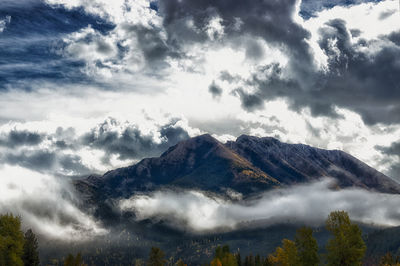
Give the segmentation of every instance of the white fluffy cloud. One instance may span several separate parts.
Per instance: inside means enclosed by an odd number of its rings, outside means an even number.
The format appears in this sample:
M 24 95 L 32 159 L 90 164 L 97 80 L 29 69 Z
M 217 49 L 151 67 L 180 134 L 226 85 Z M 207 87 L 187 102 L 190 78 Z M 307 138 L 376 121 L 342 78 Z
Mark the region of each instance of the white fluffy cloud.
M 384 35 L 400 30 L 400 25 L 398 21 L 398 12 L 399 6 L 398 1 L 392 0 L 387 0 L 378 2 L 362 3 L 350 6 L 338 6 L 318 12 L 315 17 L 305 20 L 300 19 L 299 21 L 311 34 L 310 45 L 313 50 L 316 62 L 322 68 L 326 68 L 328 57 L 321 49 L 318 44 L 320 37 L 320 31 L 324 24 L 334 19 L 340 19 L 346 22 L 349 29 L 357 32 L 357 34 L 352 34 L 352 43 L 355 44 L 361 40 L 370 41 L 377 41 L 373 49 L 360 46 L 359 49 L 364 49 L 366 53 L 372 55 L 383 48 L 381 47 L 386 45 L 381 38 Z M 335 40 L 332 40 L 332 45 L 334 45 Z
M 121 200 L 120 207 L 123 211 L 134 212 L 137 220 L 152 219 L 166 221 L 172 226 L 181 230 L 187 230 L 199 233 L 203 232 L 221 230 L 234 230 L 242 227 L 259 226 L 291 222 L 319 225 L 323 223 L 331 211 L 344 210 L 348 212 L 352 220 L 359 222 L 384 226 L 400 226 L 400 213 L 398 209 L 400 202 L 400 195 L 375 193 L 359 189 L 331 190 L 332 180 L 326 179 L 315 183 L 267 192 L 254 198 L 243 201 L 233 201 L 199 191 L 159 191 L 146 195 L 136 195 L 129 199 Z

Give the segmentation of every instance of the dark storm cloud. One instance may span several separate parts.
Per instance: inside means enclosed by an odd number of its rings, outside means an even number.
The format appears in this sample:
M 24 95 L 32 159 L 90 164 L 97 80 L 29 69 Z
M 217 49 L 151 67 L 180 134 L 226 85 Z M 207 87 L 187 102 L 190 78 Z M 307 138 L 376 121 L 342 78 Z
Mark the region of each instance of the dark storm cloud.
M 129 127 L 125 129 L 121 134 L 115 131 L 109 130 L 110 125 L 112 127 L 117 126 L 117 121 L 113 120 L 109 120 L 102 123 L 99 127 L 84 135 L 81 139 L 83 145 L 87 145 L 93 148 L 96 148 L 104 150 L 109 154 L 118 154 L 120 159 L 136 158 L 147 151 L 152 149 L 153 143 L 151 137 L 147 136 L 142 136 L 140 130 L 135 127 Z
M 290 55 L 291 64 L 298 65 L 300 59 L 302 67 L 293 69 L 299 74 L 308 73 L 312 59 L 306 41 L 310 36 L 309 32 L 293 21 L 292 17 L 294 16 L 296 0 L 272 1 L 213 1 L 209 0 L 205 1 L 187 0 L 189 1 L 169 0 L 159 2 L 159 12 L 163 16 L 164 26 L 168 33 L 169 42 L 179 44 L 181 43 L 204 42 L 209 39 L 206 29 L 209 25 L 211 19 L 217 17 L 221 18 L 221 23 L 224 28 L 224 42 L 243 40 L 246 36 L 257 37 L 261 38 L 272 45 L 278 46 L 286 50 Z M 251 47 L 256 45 L 253 41 L 243 44 Z
M 162 145 L 160 145 L 160 149 L 166 149 L 176 144 L 181 141 L 188 139 L 190 137 L 187 131 L 181 127 L 177 126 L 179 127 L 174 126 L 175 122 L 171 122 L 170 124 L 165 125 L 160 128 L 160 133 L 161 137 L 164 141 Z
M 182 140 L 189 138 L 188 133 L 183 128 L 174 126 L 174 122 L 160 127 L 159 131 L 161 139 L 161 143 L 155 142 L 152 135 L 146 135 L 142 133 L 136 125 L 127 125 L 120 131 L 116 130 L 120 124 L 114 119 L 108 119 L 90 132 L 85 134 L 81 138 L 81 145 L 86 145 L 90 147 L 106 151 L 105 163 L 109 158 L 109 156 L 113 154 L 118 155 L 118 158 L 122 160 L 131 159 L 141 159 L 145 157 L 158 155 L 171 146 Z
M 361 40 L 355 45 L 350 39 L 360 35 L 359 29 L 348 28 L 342 20 L 332 20 L 321 28 L 319 45 L 328 57 L 328 72 L 322 72 L 315 69 L 308 41 L 310 33 L 293 20 L 296 0 L 274 1 L 228 1 L 166 0 L 152 3 L 149 8 L 156 10 L 163 20 L 163 29 L 153 24 L 146 27 L 138 25 L 121 24 L 126 33 L 125 37 L 138 39 L 138 47 L 123 47 L 117 41 L 118 55 L 112 60 L 118 60 L 128 56 L 130 49 L 140 49 L 149 67 L 147 72 L 159 76 L 160 70 L 169 66 L 167 57 L 179 58 L 187 56 L 183 52 L 186 45 L 210 42 L 235 47 L 240 46 L 245 49 L 247 59 L 256 60 L 265 53 L 258 40 L 263 40 L 269 45 L 279 49 L 288 56 L 288 63 L 284 73 L 290 73 L 290 78 L 282 74 L 283 65 L 273 64 L 260 67 L 253 76 L 244 82 L 251 90 L 240 89 L 235 91 L 246 111 L 262 110 L 264 100 L 283 98 L 287 100 L 292 108 L 296 110 L 309 107 L 313 116 L 339 117 L 335 111 L 336 106 L 350 109 L 360 114 L 367 124 L 383 123 L 390 124 L 400 122 L 400 79 L 399 75 L 400 67 L 397 61 L 400 55 L 400 36 L 398 32 L 380 38 L 394 45 L 384 47 L 373 56 L 368 55 L 358 48 L 362 47 L 366 50 L 374 45 L 374 41 Z M 116 25 L 86 13 L 80 7 L 68 10 L 60 6 L 50 6 L 38 1 L 29 1 L 29 5 L 17 5 L 18 8 L 5 8 L 13 5 L 11 1 L 5 1 L 0 7 L 0 17 L 10 16 L 11 20 L 3 32 L 0 42 L 0 83 L 3 88 L 18 87 L 29 89 L 38 81 L 49 80 L 60 82 L 97 83 L 82 71 L 88 62 L 71 57 L 66 58 L 55 52 L 65 48 L 62 39 L 67 34 L 81 30 L 89 25 L 104 38 Z M 337 5 L 357 4 L 361 1 L 313 1 L 303 0 L 301 6 L 301 13 L 313 14 L 317 11 Z M 220 18 L 224 33 L 219 40 L 213 40 L 207 31 L 210 21 L 216 17 Z M 94 42 L 97 52 L 108 55 L 113 50 L 110 44 L 98 38 L 85 41 Z M 233 83 L 241 79 L 223 71 L 219 79 Z M 221 88 L 210 85 L 209 90 L 214 97 L 222 94 Z M 96 67 L 109 68 L 109 65 L 95 62 Z M 57 146 L 62 148 L 65 144 L 61 139 Z M 388 11 L 381 14 L 382 19 L 392 11 Z M 114 148 L 124 150 L 126 145 Z M 128 136 L 136 134 L 134 130 Z
M 376 145 L 375 148 L 385 155 L 389 157 L 385 157 L 382 161 L 382 163 L 387 164 L 389 164 L 389 168 L 387 171 L 389 176 L 397 180 L 400 180 L 400 141 L 396 141 L 398 142 L 394 142 L 389 146 L 384 146 Z M 392 159 L 391 161 L 390 157 L 394 157 L 393 161 Z
M 388 35 L 388 39 L 392 42 L 398 46 L 400 46 L 400 31 L 396 31 L 398 32 L 392 32 L 392 33 Z
M 377 146 L 374 148 L 376 148 L 382 152 L 388 155 L 392 155 L 400 157 L 400 141 L 398 142 L 394 142 L 389 146 L 388 147 L 382 146 Z
M 159 126 L 153 134 L 143 134 L 135 124 L 125 124 L 122 126 L 116 119 L 108 119 L 88 132 L 78 136 L 73 128 L 57 128 L 54 133 L 41 133 L 31 132 L 26 130 L 22 131 L 13 130 L 0 136 L 0 164 L 17 165 L 34 171 L 56 175 L 64 175 L 73 176 L 86 175 L 94 172 L 98 172 L 98 169 L 93 169 L 83 163 L 82 159 L 78 154 L 79 150 L 84 149 L 89 147 L 104 151 L 103 163 L 110 164 L 110 155 L 117 155 L 120 160 L 136 160 L 152 156 L 157 156 L 166 150 L 171 146 L 176 144 L 181 141 L 189 138 L 187 131 L 181 127 L 176 125 L 179 119 L 173 119 L 169 123 Z M 32 145 L 36 149 L 31 149 Z
M 372 57 L 358 50 L 357 44 L 352 44 L 350 40 L 350 36 L 344 21 L 340 20 L 332 20 L 326 24 L 326 28 L 321 30 L 321 35 L 320 46 L 329 57 L 329 71 L 328 75 L 321 76 L 316 86 L 321 92 L 326 105 L 331 105 L 335 104 L 339 106 L 348 108 L 358 112 L 366 123 L 373 124 L 381 122 L 390 124 L 391 123 L 400 123 L 400 76 L 396 74 L 400 72 L 400 65 L 396 62 L 400 55 L 400 46 L 390 46 L 384 47 Z M 329 42 L 336 39 L 336 45 L 334 48 Z M 365 45 L 373 45 L 373 41 Z M 334 50 L 339 49 L 339 54 Z
M 357 38 L 355 37 L 359 37 L 361 35 L 361 31 L 358 29 L 350 29 L 351 36 Z
M 53 145 L 58 149 L 65 150 L 63 149 L 67 149 L 76 150 L 77 149 L 79 144 L 78 144 L 76 140 L 77 138 L 76 134 L 75 129 L 71 127 L 67 128 L 58 127 L 55 132 L 55 133 L 47 137 L 52 140 Z
M 18 165 L 30 169 L 38 171 L 44 171 L 42 170 L 52 169 L 56 161 L 56 157 L 54 153 L 47 151 L 39 150 L 34 151 L 27 151 L 15 154 L 10 153 L 5 155 L 3 159 L 5 163 L 13 165 Z
M 0 146 L 4 146 L 6 147 L 13 148 L 26 145 L 27 146 L 32 146 L 40 144 L 43 141 L 44 137 L 43 135 L 35 132 L 30 132 L 25 130 L 21 131 L 16 130 L 12 130 L 6 134 L 0 135 Z
M 66 129 L 58 128 L 54 134 L 39 133 L 26 130 L 12 130 L 6 133 L 0 135 L 0 163 L 16 165 L 43 173 L 77 175 L 87 174 L 91 172 L 89 168 L 83 165 L 80 156 L 68 154 L 63 153 L 65 149 L 72 149 L 76 148 L 76 144 L 72 144 L 76 141 L 75 131 L 71 128 Z
M 235 92 L 239 97 L 241 101 L 241 104 L 242 108 L 246 110 L 251 112 L 252 111 L 263 109 L 264 105 L 263 98 L 256 94 L 251 94 L 246 92 L 242 89 L 238 88 L 240 89 L 236 89 Z
M 293 21 L 294 1 L 262 1 L 258 2 L 206 1 L 182 1 L 168 0 L 160 3 L 159 11 L 163 16 L 170 42 L 181 43 L 186 42 L 203 42 L 208 41 L 205 30 L 211 18 L 220 17 L 225 33 L 224 42 L 234 41 L 238 35 L 243 39 L 247 36 L 260 37 L 270 44 L 278 46 L 288 54 L 289 60 L 287 67 L 291 74 L 290 78 L 282 76 L 282 66 L 275 64 L 260 67 L 251 79 L 244 81 L 250 86 L 256 89 L 252 94 L 240 89 L 236 91 L 236 95 L 241 99 L 243 108 L 248 111 L 252 111 L 262 109 L 264 100 L 283 98 L 287 99 L 292 109 L 299 110 L 308 106 L 313 116 L 321 116 L 339 117 L 335 110 L 336 106 L 349 109 L 359 113 L 367 124 L 385 123 L 390 124 L 400 122 L 400 76 L 395 73 L 400 73 L 400 66 L 395 59 L 400 57 L 400 46 L 387 46 L 378 51 L 372 58 L 364 52 L 360 51 L 359 46 L 367 47 L 374 45 L 373 41 L 361 41 L 357 44 L 352 44 L 350 32 L 343 20 L 334 20 L 330 21 L 320 29 L 320 36 L 319 45 L 328 57 L 328 72 L 319 71 L 314 68 L 306 41 L 309 37 L 309 33 Z M 241 44 L 248 48 L 247 58 L 251 59 L 261 55 L 262 51 L 254 40 Z M 387 37 L 397 45 L 397 37 L 394 33 Z M 328 2 L 319 2 L 318 6 L 327 7 Z M 359 30 L 351 29 L 354 36 L 359 35 Z M 343 1 L 342 5 L 359 3 L 355 1 L 349 3 Z M 312 10 L 319 10 L 315 6 Z
M 82 161 L 81 157 L 77 155 L 63 154 L 59 156 L 58 157 L 58 163 L 61 168 L 66 172 L 70 174 L 71 173 L 75 175 L 86 175 L 91 173 L 95 170 L 89 168 L 82 163 Z
M 397 60 L 400 56 L 400 47 L 398 43 L 398 33 L 394 33 L 381 37 L 395 44 L 382 47 L 373 57 L 359 50 L 360 44 L 366 48 L 375 45 L 374 41 L 355 44 L 351 42 L 351 36 L 344 21 L 336 19 L 328 22 L 320 30 L 320 36 L 319 45 L 328 57 L 328 72 L 308 71 L 300 75 L 302 70 L 294 71 L 291 78 L 283 77 L 282 67 L 276 63 L 260 67 L 250 79 L 243 81 L 249 86 L 257 89 L 249 95 L 241 90 L 236 91 L 242 102 L 243 108 L 248 111 L 253 111 L 261 108 L 263 100 L 270 100 L 278 98 L 284 98 L 288 100 L 292 109 L 299 110 L 305 107 L 309 107 L 313 116 L 321 116 L 339 117 L 335 110 L 335 106 L 347 108 L 360 114 L 366 124 L 387 123 L 385 124 L 400 123 L 400 76 L 396 73 L 400 73 L 400 65 Z M 292 69 L 301 68 L 300 60 L 290 65 Z
M 262 46 L 257 42 L 251 39 L 247 41 L 246 50 L 246 57 L 250 59 L 257 60 L 264 57 L 264 52 Z
M 224 27 L 224 42 L 237 42 L 246 38 L 246 36 L 251 36 L 248 41 L 238 42 L 246 48 L 246 54 L 249 59 L 254 59 L 263 55 L 263 51 L 253 37 L 263 38 L 268 44 L 278 47 L 288 54 L 290 72 L 294 78 L 288 79 L 282 78 L 282 68 L 277 64 L 267 65 L 259 68 L 257 73 L 250 79 L 244 82 L 257 90 L 250 94 L 242 89 L 235 90 L 236 95 L 241 99 L 243 108 L 248 111 L 263 109 L 265 99 L 288 98 L 293 109 L 298 109 L 309 106 L 314 115 L 325 115 L 336 116 L 332 103 L 318 100 L 319 94 L 326 93 L 315 89 L 315 80 L 320 78 L 313 65 L 309 47 L 305 41 L 310 37 L 309 32 L 293 21 L 296 1 L 261 1 L 257 2 L 223 1 L 177 1 L 171 0 L 160 3 L 160 12 L 164 18 L 164 24 L 169 34 L 169 38 L 178 42 L 203 42 L 207 40 L 206 31 L 197 29 L 205 29 L 212 17 L 221 17 L 221 22 Z M 232 82 L 234 77 L 226 73 L 222 73 L 221 80 Z M 309 88 L 314 86 L 314 90 Z
M 230 82 L 228 83 L 237 82 L 241 80 L 241 77 L 236 75 L 231 75 L 229 72 L 225 71 L 221 71 L 219 77 L 220 80 Z
M 98 42 L 97 40 L 96 47 L 96 51 L 100 52 L 98 53 L 106 54 L 110 54 L 112 51 L 112 47 L 110 45 L 103 41 L 99 40 Z
M 387 10 L 383 12 L 379 15 L 379 19 L 383 20 L 389 17 L 397 12 L 399 10 L 394 9 L 392 10 Z
M 12 152 L 5 153 L 0 157 L 0 161 L 4 163 L 12 165 L 16 165 L 36 171 L 43 173 L 49 173 L 59 175 L 67 174 L 78 175 L 82 175 L 91 173 L 91 171 L 88 167 L 84 166 L 82 162 L 80 157 L 76 155 L 65 154 L 55 151 L 51 151 L 44 149 L 33 150 L 22 150 L 16 153 Z
M 218 86 L 215 82 L 212 82 L 209 86 L 209 91 L 213 97 L 213 98 L 217 98 L 221 96 L 222 94 L 222 88 Z
M 139 47 L 135 47 L 135 49 L 139 48 L 143 53 L 145 59 L 149 67 L 154 70 L 168 66 L 168 64 L 164 61 L 168 57 L 176 57 L 180 54 L 176 52 L 174 46 L 168 44 L 166 40 L 161 37 L 161 31 L 163 30 L 155 26 L 146 27 L 139 25 L 124 25 L 123 27 L 128 34 L 132 34 L 131 38 L 136 38 L 138 43 Z

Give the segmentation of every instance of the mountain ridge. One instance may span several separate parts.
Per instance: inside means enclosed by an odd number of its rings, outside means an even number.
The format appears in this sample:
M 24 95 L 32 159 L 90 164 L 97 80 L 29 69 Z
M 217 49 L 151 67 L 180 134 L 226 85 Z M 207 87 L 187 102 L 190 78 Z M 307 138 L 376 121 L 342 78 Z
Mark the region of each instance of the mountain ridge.
M 229 141 L 223 144 L 208 134 L 204 134 L 182 141 L 168 149 L 158 157 L 146 158 L 133 165 L 109 171 L 102 176 L 92 175 L 85 179 L 77 181 L 75 185 L 78 191 L 93 202 L 115 198 L 127 198 L 138 192 L 152 191 L 164 187 L 176 187 L 202 190 L 221 193 L 229 188 L 246 195 L 279 187 L 289 186 L 318 180 L 324 177 L 330 177 L 336 180 L 338 188 L 355 187 L 386 193 L 400 193 L 400 184 L 352 156 L 340 150 L 325 150 L 302 144 L 288 144 L 271 137 L 263 138 L 245 135 L 241 135 L 234 141 Z

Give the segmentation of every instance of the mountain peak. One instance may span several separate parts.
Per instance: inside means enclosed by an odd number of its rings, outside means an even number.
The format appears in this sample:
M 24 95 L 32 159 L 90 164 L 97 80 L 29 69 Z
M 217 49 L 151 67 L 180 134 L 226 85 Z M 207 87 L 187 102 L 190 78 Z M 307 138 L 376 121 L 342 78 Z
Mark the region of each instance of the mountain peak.
M 183 155 L 181 156 L 186 156 L 186 153 L 190 151 L 197 150 L 201 150 L 205 151 L 211 149 L 216 146 L 221 145 L 221 144 L 218 140 L 214 138 L 209 134 L 203 134 L 180 142 L 177 144 L 171 147 L 165 152 L 160 156 L 162 157 L 171 156 L 172 152 L 175 156 Z
M 284 143 L 272 137 L 258 137 L 242 135 L 235 140 L 223 144 L 207 133 L 181 142 L 171 147 L 159 157 L 153 158 L 147 158 L 134 165 L 108 172 L 103 177 L 89 178 L 81 182 L 83 188 L 91 187 L 99 198 L 106 197 L 127 197 L 138 191 L 152 190 L 165 186 L 172 186 L 206 190 L 216 192 L 220 192 L 229 187 L 244 194 L 264 190 L 284 185 L 291 185 L 318 180 L 324 177 L 330 177 L 335 179 L 339 187 L 357 187 L 389 193 L 400 193 L 400 185 L 381 173 L 355 158 L 347 153 L 320 149 L 302 144 L 290 144 Z

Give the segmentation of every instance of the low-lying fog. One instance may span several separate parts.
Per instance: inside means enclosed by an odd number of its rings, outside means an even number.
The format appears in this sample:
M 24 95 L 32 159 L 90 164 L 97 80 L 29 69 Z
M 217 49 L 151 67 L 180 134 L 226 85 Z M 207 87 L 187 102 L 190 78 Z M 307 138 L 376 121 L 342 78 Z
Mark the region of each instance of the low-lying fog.
M 129 199 L 120 201 L 120 208 L 124 211 L 130 211 L 136 214 L 137 220 L 150 219 L 165 220 L 172 226 L 200 233 L 205 231 L 224 230 L 233 230 L 243 226 L 261 226 L 289 222 L 303 223 L 310 225 L 322 225 L 330 212 L 336 210 L 344 210 L 348 212 L 352 220 L 365 223 L 386 226 L 400 226 L 400 195 L 384 194 L 353 188 L 338 190 L 333 190 L 334 181 L 330 179 L 323 179 L 318 182 L 265 192 L 251 199 L 241 201 L 233 200 L 228 200 L 224 197 L 213 196 L 208 193 L 197 191 L 183 191 L 179 192 L 170 190 L 158 191 L 145 195 L 135 195 Z
M 377 193 L 355 188 L 339 190 L 332 189 L 334 180 L 324 179 L 318 182 L 265 192 L 248 199 L 241 199 L 240 195 L 232 191 L 222 196 L 200 191 L 186 190 L 177 191 L 169 190 L 161 190 L 145 194 L 137 194 L 128 199 L 117 201 L 121 212 L 133 212 L 137 220 L 151 219 L 158 220 L 163 220 L 177 229 L 197 233 L 234 230 L 242 227 L 253 226 L 263 226 L 288 222 L 301 223 L 309 225 L 322 225 L 329 213 L 335 210 L 346 210 L 354 221 L 384 226 L 400 226 L 400 195 Z M 33 228 L 37 233 L 50 238 L 68 240 L 78 240 L 87 239 L 107 233 L 107 229 L 89 214 L 79 209 L 77 197 L 70 185 L 62 179 L 16 167 L 6 166 L 1 169 L 2 178 L 0 180 L 0 213 L 11 212 L 22 217 L 24 228 Z

